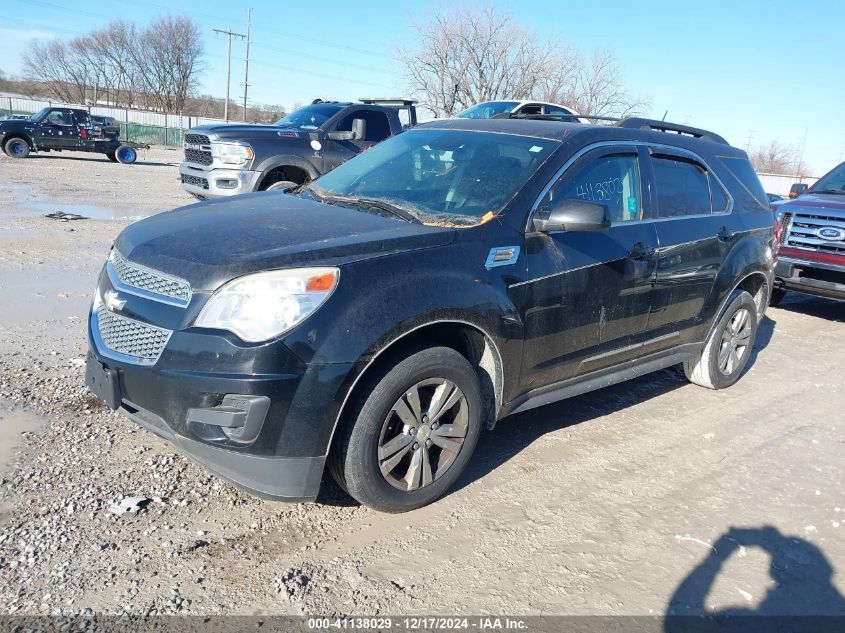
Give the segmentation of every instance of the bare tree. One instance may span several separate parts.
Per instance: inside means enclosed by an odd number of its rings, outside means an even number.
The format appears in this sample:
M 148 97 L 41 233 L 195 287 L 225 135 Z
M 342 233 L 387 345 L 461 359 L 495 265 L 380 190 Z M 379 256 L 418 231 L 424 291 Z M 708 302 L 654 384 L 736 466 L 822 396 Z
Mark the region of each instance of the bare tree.
M 773 141 L 768 144 L 757 147 L 750 152 L 749 157 L 755 170 L 759 173 L 798 175 L 804 175 L 809 171 L 807 166 L 801 159 L 800 153 L 797 148 L 785 145 L 777 141 Z
M 418 40 L 415 47 L 401 50 L 399 56 L 410 78 L 410 89 L 420 100 L 420 104 L 438 117 L 450 116 L 467 107 L 486 100 L 533 98 L 564 103 L 582 112 L 599 115 L 623 115 L 644 105 L 629 94 L 623 84 L 618 63 L 611 51 L 597 51 L 589 64 L 571 47 L 554 38 L 544 40 L 515 21 L 510 13 L 500 11 L 491 5 L 465 5 L 449 12 L 431 14 L 421 22 L 411 24 Z

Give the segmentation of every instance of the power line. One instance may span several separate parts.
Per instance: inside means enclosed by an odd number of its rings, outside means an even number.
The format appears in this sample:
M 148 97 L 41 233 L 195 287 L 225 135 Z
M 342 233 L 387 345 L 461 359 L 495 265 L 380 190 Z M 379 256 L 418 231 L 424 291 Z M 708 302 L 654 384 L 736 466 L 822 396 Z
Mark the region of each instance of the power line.
M 249 62 L 250 40 L 251 18 L 252 11 L 251 7 L 247 9 L 247 21 L 246 48 L 245 59 L 244 82 L 243 108 L 242 119 L 245 123 L 247 119 L 247 106 L 248 86 Z

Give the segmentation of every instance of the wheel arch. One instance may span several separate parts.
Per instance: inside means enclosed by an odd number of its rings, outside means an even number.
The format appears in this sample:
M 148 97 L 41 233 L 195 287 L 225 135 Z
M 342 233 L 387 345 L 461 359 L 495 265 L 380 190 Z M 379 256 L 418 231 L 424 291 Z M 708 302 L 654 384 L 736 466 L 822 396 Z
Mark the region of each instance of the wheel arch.
M 20 139 L 25 141 L 29 146 L 30 150 L 34 150 L 36 149 L 32 138 L 24 132 L 14 131 L 15 132 L 10 132 L 4 135 L 2 143 L 3 143 L 4 148 L 6 143 L 10 140 L 15 139 Z
M 312 165 L 300 158 L 293 156 L 280 156 L 266 161 L 260 165 L 255 169 L 262 174 L 258 180 L 257 191 L 279 180 L 268 180 L 271 176 L 271 174 L 284 173 L 289 170 L 296 174 L 304 174 L 305 178 L 304 182 L 308 182 L 317 178 L 319 175 Z M 281 178 L 284 179 L 290 179 L 296 181 L 293 177 Z
M 488 428 L 492 428 L 502 405 L 504 390 L 504 367 L 501 352 L 493 337 L 483 328 L 469 321 L 458 319 L 443 319 L 420 324 L 393 338 L 373 355 L 355 377 L 345 395 L 335 418 L 327 449 L 331 453 L 340 426 L 344 421 L 354 398 L 360 391 L 367 378 L 392 359 L 424 346 L 442 345 L 454 349 L 464 356 L 477 371 L 482 384 L 482 397 L 488 407 L 483 416 Z

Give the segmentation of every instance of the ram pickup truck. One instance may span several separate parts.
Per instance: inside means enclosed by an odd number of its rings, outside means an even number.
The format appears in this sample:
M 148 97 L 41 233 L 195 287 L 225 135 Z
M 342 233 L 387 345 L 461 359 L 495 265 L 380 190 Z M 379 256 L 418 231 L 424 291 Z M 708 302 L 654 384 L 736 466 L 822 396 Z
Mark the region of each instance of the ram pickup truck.
M 198 126 L 187 131 L 184 143 L 185 156 L 179 170 L 183 188 L 199 199 L 209 199 L 262 190 L 286 190 L 308 183 L 383 140 L 417 123 L 415 101 L 407 99 L 360 99 L 361 103 L 341 102 L 325 102 L 318 99 L 311 104 L 295 111 L 271 125 L 242 124 L 219 124 Z
M 816 296 L 845 300 L 845 163 L 841 163 L 796 198 L 775 206 L 775 212 L 780 224 L 779 251 L 772 305 L 778 304 L 788 290 Z
M 10 158 L 26 158 L 31 152 L 66 151 L 79 151 L 105 154 L 110 161 L 129 164 L 135 162 L 138 148 L 147 148 L 150 146 L 119 140 L 119 130 L 116 126 L 98 127 L 88 112 L 83 109 L 60 107 L 46 107 L 31 117 L 23 119 L 13 119 L 0 121 L 0 146 Z

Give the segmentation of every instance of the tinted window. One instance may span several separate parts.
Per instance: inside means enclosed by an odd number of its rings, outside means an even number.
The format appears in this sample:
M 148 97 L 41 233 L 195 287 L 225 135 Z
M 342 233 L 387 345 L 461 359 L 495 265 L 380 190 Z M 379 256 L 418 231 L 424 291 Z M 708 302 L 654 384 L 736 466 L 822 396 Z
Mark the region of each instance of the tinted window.
M 708 173 L 711 193 L 711 204 L 713 213 L 718 213 L 726 211 L 729 203 L 728 197 L 721 186 L 713 175 Z
M 825 191 L 831 193 L 845 193 L 845 163 L 843 163 L 824 176 L 812 187 L 812 191 L 817 192 Z
M 51 124 L 58 125 L 72 125 L 72 120 L 69 112 L 57 110 L 52 110 L 47 116 L 46 121 Z
M 656 217 L 664 218 L 706 214 L 711 213 L 709 176 L 701 165 L 687 159 L 664 156 L 653 156 L 652 161 L 657 199 Z
M 748 159 L 735 157 L 719 157 L 718 159 L 728 170 L 729 174 L 719 173 L 731 191 L 736 203 L 741 209 L 746 208 L 750 210 L 770 210 L 768 199 L 763 187 L 757 175 L 754 171 Z M 730 179 L 735 179 L 741 185 L 742 189 L 737 188 L 736 185 L 731 184 Z
M 384 112 L 371 111 L 357 111 L 345 117 L 338 124 L 337 131 L 351 131 L 353 120 L 357 118 L 363 119 L 366 123 L 365 136 L 364 141 L 379 142 L 390 136 L 391 132 L 388 117 Z
M 576 167 L 576 171 L 568 170 L 552 188 L 547 197 L 547 203 L 550 209 L 558 202 L 567 199 L 578 199 L 607 204 L 612 222 L 617 223 L 640 219 L 641 199 L 639 161 L 635 154 L 613 154 L 591 159 L 580 168 Z
M 559 106 L 552 106 L 550 105 L 545 107 L 547 114 L 558 116 L 564 116 L 572 114 L 571 111 Z
M 526 115 L 537 115 L 541 114 L 542 105 L 536 104 L 527 104 L 518 110 L 518 113 Z

